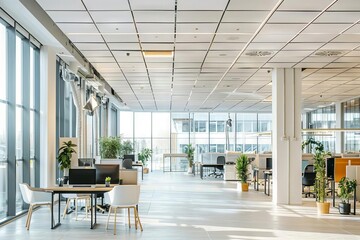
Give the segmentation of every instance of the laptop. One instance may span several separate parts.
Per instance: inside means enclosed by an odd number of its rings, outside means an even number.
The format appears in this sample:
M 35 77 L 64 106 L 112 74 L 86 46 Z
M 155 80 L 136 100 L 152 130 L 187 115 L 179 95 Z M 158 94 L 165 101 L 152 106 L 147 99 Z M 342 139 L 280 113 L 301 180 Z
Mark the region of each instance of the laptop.
M 90 169 L 84 168 L 82 169 L 69 169 L 69 187 L 95 187 L 96 185 L 96 169 Z

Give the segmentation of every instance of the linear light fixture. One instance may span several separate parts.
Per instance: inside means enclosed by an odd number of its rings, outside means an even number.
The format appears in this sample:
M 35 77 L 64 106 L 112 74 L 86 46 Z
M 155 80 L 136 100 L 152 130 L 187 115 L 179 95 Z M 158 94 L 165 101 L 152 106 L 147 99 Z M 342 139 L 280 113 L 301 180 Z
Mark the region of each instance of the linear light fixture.
M 148 50 L 147 51 L 143 51 L 144 58 L 145 57 L 167 57 L 172 58 L 173 56 L 173 51 L 164 50 L 163 52 L 163 50 L 157 51 L 159 50 L 154 51 Z

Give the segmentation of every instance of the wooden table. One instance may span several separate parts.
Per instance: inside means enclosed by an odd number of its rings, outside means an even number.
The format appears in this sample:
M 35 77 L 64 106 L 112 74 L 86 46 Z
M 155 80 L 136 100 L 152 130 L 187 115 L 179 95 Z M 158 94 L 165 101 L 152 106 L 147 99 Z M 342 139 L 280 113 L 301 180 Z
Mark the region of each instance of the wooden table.
M 57 186 L 45 188 L 43 189 L 47 192 L 48 192 L 52 193 L 51 202 L 51 229 L 54 229 L 61 225 L 60 220 L 60 194 L 68 193 L 79 194 L 90 194 L 91 198 L 91 223 L 90 228 L 92 229 L 95 227 L 96 223 L 96 195 L 110 191 L 114 185 L 110 187 L 104 187 L 104 185 L 98 185 L 94 187 L 65 187 L 67 186 L 61 187 Z M 58 221 L 55 225 L 54 217 L 54 213 L 53 211 L 54 205 L 54 197 L 55 193 L 59 195 L 58 212 Z
M 141 167 L 142 173 L 142 179 L 143 181 L 144 171 L 144 167 L 142 163 L 133 163 L 132 166 L 139 167 Z
M 164 153 L 163 156 L 163 172 L 165 172 L 165 159 L 169 157 L 170 158 L 187 158 L 187 154 L 183 153 Z M 170 168 L 170 173 L 171 171 L 171 159 L 169 164 Z

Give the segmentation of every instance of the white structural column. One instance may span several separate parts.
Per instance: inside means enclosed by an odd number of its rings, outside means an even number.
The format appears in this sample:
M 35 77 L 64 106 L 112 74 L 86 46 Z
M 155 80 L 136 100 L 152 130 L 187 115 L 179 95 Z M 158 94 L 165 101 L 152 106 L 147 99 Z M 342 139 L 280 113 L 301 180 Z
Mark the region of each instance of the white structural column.
M 56 172 L 55 173 L 56 165 L 56 106 L 56 52 L 50 47 L 46 46 L 42 46 L 40 52 L 40 127 L 40 143 L 41 147 L 40 156 L 40 186 L 44 187 L 55 184 Z
M 302 157 L 301 143 L 301 69 L 287 69 L 279 68 L 273 70 L 272 81 L 272 123 L 273 127 L 272 134 L 273 156 L 273 203 L 278 204 L 301 204 L 302 199 L 301 166 L 301 155 Z

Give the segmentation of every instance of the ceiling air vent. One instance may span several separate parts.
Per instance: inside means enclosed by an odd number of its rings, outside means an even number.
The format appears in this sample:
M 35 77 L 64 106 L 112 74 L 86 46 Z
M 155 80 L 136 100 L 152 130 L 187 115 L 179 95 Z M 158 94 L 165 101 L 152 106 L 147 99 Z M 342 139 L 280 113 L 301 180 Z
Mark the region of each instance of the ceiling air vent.
M 274 53 L 270 51 L 248 51 L 250 52 L 246 52 L 245 55 L 253 57 L 263 57 L 270 56 Z
M 341 51 L 325 50 L 323 51 L 319 51 L 314 54 L 316 56 L 329 57 L 338 56 L 344 53 Z

